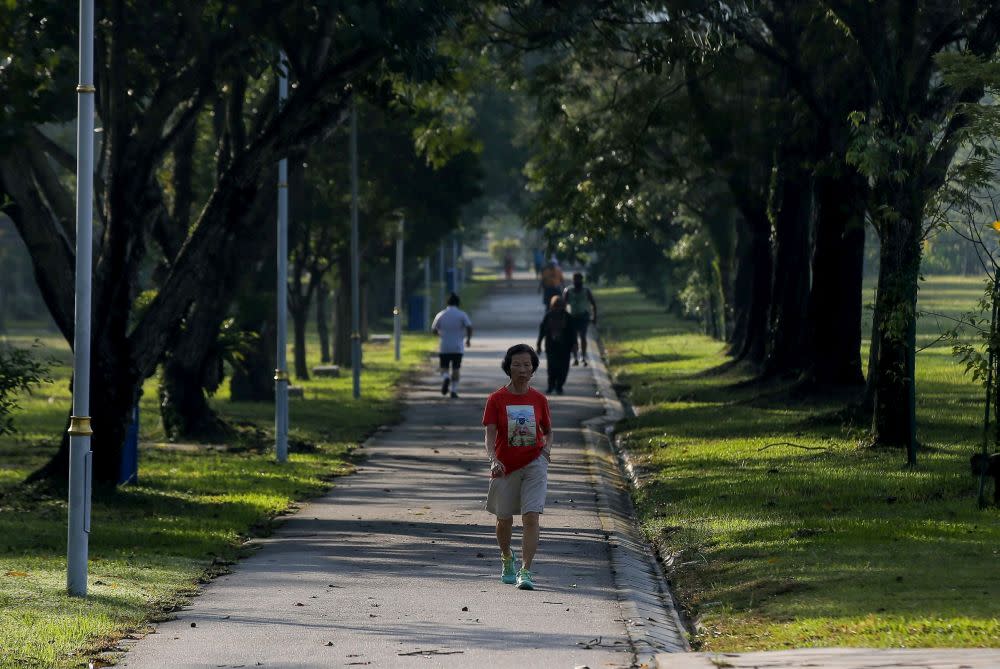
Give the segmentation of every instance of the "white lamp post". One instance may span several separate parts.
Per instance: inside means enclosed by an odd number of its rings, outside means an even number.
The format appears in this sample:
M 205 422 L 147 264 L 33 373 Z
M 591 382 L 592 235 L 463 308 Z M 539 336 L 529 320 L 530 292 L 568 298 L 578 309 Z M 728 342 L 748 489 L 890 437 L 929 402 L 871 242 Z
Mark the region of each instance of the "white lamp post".
M 400 218 L 396 249 L 395 288 L 394 327 L 395 361 L 401 360 L 401 338 L 402 328 L 401 326 L 403 290 L 404 248 L 404 235 L 405 221 Z
M 360 375 L 361 371 L 360 299 L 359 271 L 358 186 L 357 105 L 352 102 L 350 121 L 350 145 L 349 149 L 351 170 L 350 174 L 351 188 L 351 230 L 350 249 L 351 257 L 352 345 L 353 398 L 358 399 L 361 395 Z
M 69 429 L 69 491 L 68 506 L 67 591 L 72 596 L 86 597 L 87 586 L 92 470 L 91 431 L 89 403 L 90 378 L 91 327 L 92 236 L 95 92 L 93 67 L 94 23 L 94 0 L 80 0 L 79 65 L 77 145 L 76 251 L 73 392 L 73 409 Z
M 287 462 L 288 456 L 288 395 L 289 375 L 287 369 L 287 322 L 288 226 L 288 177 L 287 158 L 283 158 L 279 161 L 278 170 L 277 270 L 277 336 L 276 367 L 274 376 L 275 386 L 275 436 L 276 458 L 279 463 Z M 288 65 L 283 53 L 281 59 L 278 86 L 278 108 L 282 109 L 288 96 Z

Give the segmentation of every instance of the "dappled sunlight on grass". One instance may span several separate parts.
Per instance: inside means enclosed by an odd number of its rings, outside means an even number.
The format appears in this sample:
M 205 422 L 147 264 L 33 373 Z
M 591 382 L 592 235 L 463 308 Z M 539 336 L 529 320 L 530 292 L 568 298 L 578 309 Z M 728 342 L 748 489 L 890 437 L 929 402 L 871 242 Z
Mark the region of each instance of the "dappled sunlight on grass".
M 981 512 L 975 506 L 975 480 L 969 473 L 968 457 L 981 439 L 981 389 L 964 375 L 943 343 L 920 352 L 917 363 L 919 467 L 908 470 L 903 453 L 858 447 L 862 430 L 810 419 L 841 407 L 833 402 L 790 403 L 756 397 L 763 388 L 745 382 L 749 373 L 739 368 L 707 373 L 726 361 L 719 343 L 697 333 L 695 324 L 676 319 L 629 288 L 617 287 L 596 294 L 602 305 L 602 330 L 616 382 L 626 388 L 640 415 L 620 423 L 619 434 L 643 473 L 644 484 L 636 496 L 643 527 L 666 551 L 676 556 L 672 580 L 684 609 L 701 624 L 694 642 L 702 648 L 721 651 L 811 646 L 1000 646 L 1000 584 L 994 576 L 1000 560 L 1000 520 L 996 508 Z M 955 316 L 969 309 L 983 292 L 980 279 L 948 278 L 924 281 L 920 294 L 921 304 Z M 920 320 L 920 336 L 927 344 L 940 334 L 932 320 Z
M 362 400 L 353 399 L 350 369 L 340 377 L 292 382 L 305 388 L 305 398 L 290 400 L 291 438 L 309 444 L 308 452 L 292 452 L 289 463 L 278 465 L 273 457 L 273 404 L 229 401 L 227 384 L 210 402 L 225 420 L 254 425 L 261 443 L 240 444 L 234 450 L 198 448 L 174 449 L 165 444 L 158 414 L 156 377 L 147 380 L 141 402 L 141 438 L 139 484 L 110 491 L 95 491 L 90 549 L 89 597 L 84 601 L 65 596 L 66 501 L 19 488 L 25 476 L 45 462 L 56 451 L 70 403 L 68 349 L 58 337 L 45 337 L 45 344 L 64 364 L 53 369 L 55 381 L 20 399 L 23 411 L 16 416 L 19 433 L 0 438 L 0 644 L 0 668 L 85 666 L 88 655 L 182 602 L 205 573 L 220 570 L 241 554 L 244 539 L 251 533 L 266 533 L 275 515 L 285 512 L 293 502 L 318 495 L 331 485 L 333 477 L 353 470 L 352 449 L 377 427 L 399 419 L 398 395 L 407 375 L 426 362 L 436 343 L 430 335 L 405 333 L 402 362 L 395 362 L 391 344 L 366 346 Z M 318 343 L 314 333 L 309 341 L 310 367 L 318 363 Z

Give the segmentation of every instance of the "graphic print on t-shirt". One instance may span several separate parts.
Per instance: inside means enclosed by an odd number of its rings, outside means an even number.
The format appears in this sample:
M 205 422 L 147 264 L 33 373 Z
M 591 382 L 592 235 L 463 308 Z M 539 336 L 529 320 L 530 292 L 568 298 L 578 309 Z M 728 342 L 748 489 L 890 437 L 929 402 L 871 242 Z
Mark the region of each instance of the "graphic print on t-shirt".
M 536 443 L 536 419 L 533 405 L 510 405 L 506 406 L 508 422 L 508 444 L 512 447 L 534 447 Z

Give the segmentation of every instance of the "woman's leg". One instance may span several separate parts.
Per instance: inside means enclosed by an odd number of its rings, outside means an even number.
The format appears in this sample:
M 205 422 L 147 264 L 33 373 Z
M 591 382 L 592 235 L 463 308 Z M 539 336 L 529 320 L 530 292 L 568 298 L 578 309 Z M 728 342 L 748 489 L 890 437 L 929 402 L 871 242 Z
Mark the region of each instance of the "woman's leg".
M 511 556 L 511 546 L 513 522 L 513 518 L 498 518 L 496 522 L 496 536 L 499 547 L 503 556 Z
M 523 568 L 530 571 L 533 558 L 537 550 L 540 532 L 539 517 L 539 513 L 535 512 L 522 513 L 522 560 Z M 508 536 L 508 546 L 509 544 L 509 534 Z

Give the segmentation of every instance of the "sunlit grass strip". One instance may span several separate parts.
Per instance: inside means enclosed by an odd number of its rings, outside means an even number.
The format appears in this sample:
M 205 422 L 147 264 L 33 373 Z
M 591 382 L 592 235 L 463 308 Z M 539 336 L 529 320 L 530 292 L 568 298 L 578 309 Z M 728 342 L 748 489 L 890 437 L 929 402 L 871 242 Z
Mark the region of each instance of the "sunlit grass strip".
M 289 464 L 277 465 L 271 452 L 206 450 L 180 451 L 148 446 L 140 450 L 140 483 L 94 498 L 88 600 L 82 601 L 65 596 L 65 500 L 36 499 L 19 490 L 18 483 L 53 452 L 68 401 L 68 368 L 56 368 L 56 381 L 21 402 L 26 412 L 18 417 L 23 432 L 0 441 L 0 572 L 0 668 L 85 666 L 92 653 L 172 609 L 192 592 L 206 569 L 221 569 L 239 555 L 244 538 L 251 532 L 266 531 L 271 518 L 289 508 L 293 502 L 318 495 L 331 485 L 330 477 L 351 471 L 350 450 L 377 426 L 395 421 L 399 414 L 398 395 L 407 375 L 425 363 L 436 343 L 428 334 L 404 333 L 403 361 L 393 361 L 391 344 L 366 347 L 363 399 L 352 399 L 350 372 L 340 378 L 303 381 L 307 399 L 290 401 L 292 435 L 316 445 L 316 452 L 292 453 Z M 224 390 L 212 402 L 226 419 L 252 421 L 268 434 L 273 428 L 273 405 L 230 402 Z M 143 442 L 163 440 L 157 421 L 155 379 L 149 382 L 141 404 Z M 318 345 L 310 341 L 310 365 L 318 363 Z
M 925 646 L 1000 647 L 1000 579 L 1000 517 L 997 509 L 976 510 L 974 481 L 967 462 L 980 437 L 981 391 L 964 376 L 944 347 L 920 352 L 917 363 L 919 467 L 909 471 L 900 452 L 859 449 L 859 432 L 809 419 L 839 406 L 836 402 L 793 405 L 756 398 L 754 389 L 732 387 L 747 377 L 738 372 L 708 377 L 700 373 L 725 361 L 720 343 L 695 333 L 696 325 L 677 320 L 627 286 L 598 291 L 602 312 L 601 329 L 617 382 L 628 384 L 640 415 L 621 424 L 621 436 L 646 473 L 638 502 L 644 530 L 677 559 L 672 579 L 684 609 L 698 625 L 694 643 L 703 649 L 720 651 L 822 646 Z M 978 279 L 930 277 L 920 291 L 921 302 L 934 302 L 935 310 L 956 314 L 968 309 L 983 292 Z M 934 320 L 920 319 L 918 338 L 929 341 L 937 337 Z

